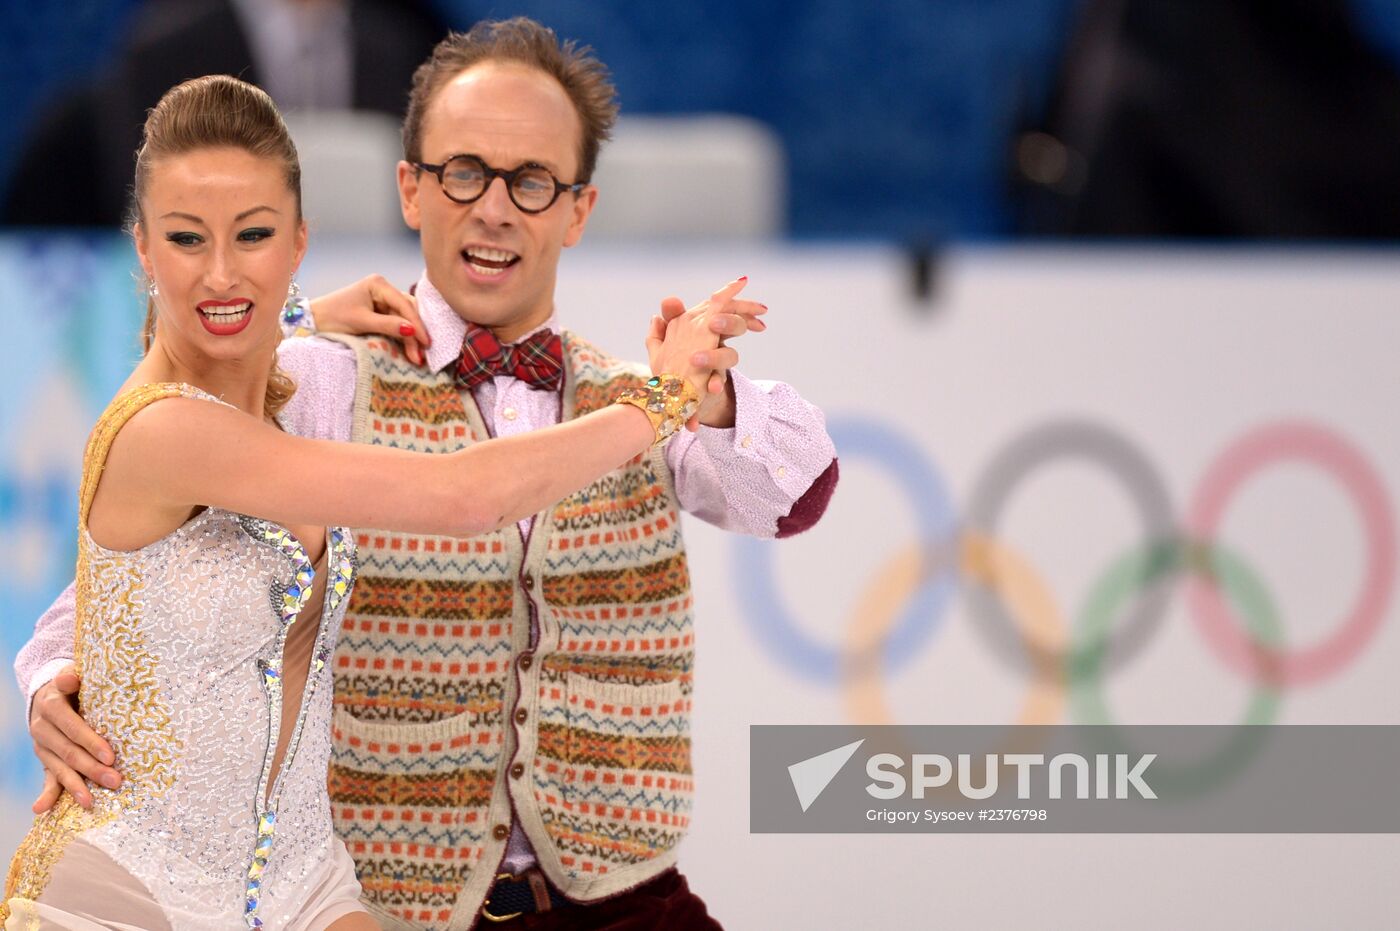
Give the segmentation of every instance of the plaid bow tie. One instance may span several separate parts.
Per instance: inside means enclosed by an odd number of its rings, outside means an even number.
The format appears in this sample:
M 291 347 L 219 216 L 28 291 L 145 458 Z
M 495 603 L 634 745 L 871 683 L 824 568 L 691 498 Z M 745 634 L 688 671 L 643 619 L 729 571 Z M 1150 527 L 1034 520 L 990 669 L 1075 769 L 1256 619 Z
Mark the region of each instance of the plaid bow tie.
M 462 353 L 457 363 L 456 380 L 460 386 L 470 389 L 490 378 L 500 375 L 512 376 L 539 390 L 558 390 L 562 382 L 563 372 L 562 342 L 560 336 L 546 328 L 514 344 L 503 346 L 489 330 L 468 322 Z

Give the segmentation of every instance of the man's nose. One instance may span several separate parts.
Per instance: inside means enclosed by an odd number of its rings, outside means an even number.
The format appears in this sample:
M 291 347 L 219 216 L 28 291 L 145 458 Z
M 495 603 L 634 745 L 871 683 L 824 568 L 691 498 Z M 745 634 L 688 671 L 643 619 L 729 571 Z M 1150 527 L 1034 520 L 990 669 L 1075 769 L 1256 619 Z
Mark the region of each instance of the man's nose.
M 499 177 L 491 178 L 486 190 L 474 205 L 477 218 L 488 225 L 497 226 L 509 224 L 517 218 L 518 210 L 510 198 L 506 179 Z

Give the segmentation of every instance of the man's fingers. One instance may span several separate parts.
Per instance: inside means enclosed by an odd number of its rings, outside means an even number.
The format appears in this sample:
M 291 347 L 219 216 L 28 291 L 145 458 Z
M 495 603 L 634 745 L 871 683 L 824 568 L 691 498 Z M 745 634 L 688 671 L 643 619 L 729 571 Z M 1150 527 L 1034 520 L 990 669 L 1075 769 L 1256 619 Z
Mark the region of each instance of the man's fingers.
M 679 297 L 673 296 L 669 296 L 661 301 L 661 316 L 666 323 L 686 312 L 686 307 Z
M 68 695 L 76 695 L 80 689 L 81 682 L 73 666 L 67 666 L 50 681 L 58 691 Z
M 115 770 L 105 765 L 85 748 L 70 738 L 69 733 L 81 733 L 80 729 L 91 734 L 90 730 L 78 715 L 69 707 L 55 707 L 50 703 L 42 714 L 31 722 L 30 733 L 41 759 L 47 754 L 51 755 L 65 766 L 109 788 L 117 788 L 121 782 L 121 777 Z M 99 741 L 105 749 L 105 742 Z
M 707 388 L 709 394 L 719 394 L 725 392 L 728 379 L 727 374 L 719 372 L 713 372 L 710 377 Z
M 724 371 L 737 366 L 739 359 L 738 351 L 730 347 L 725 346 L 710 350 L 694 353 L 691 358 L 692 364 L 698 368 L 709 368 Z
M 667 322 L 663 315 L 653 315 L 648 336 L 648 340 L 664 340 L 666 334 Z
M 667 324 L 661 315 L 653 315 L 645 342 L 649 358 L 654 359 L 661 348 L 666 336 Z
M 90 809 L 92 805 L 92 797 L 85 783 L 79 775 L 54 754 L 42 748 L 36 747 L 37 755 L 47 770 L 54 775 L 63 788 L 68 791 L 83 808 Z
M 98 763 L 110 767 L 115 761 L 115 756 L 108 743 L 93 730 L 80 715 L 70 709 L 65 709 L 55 715 L 52 722 L 66 738 L 84 751 Z M 80 766 L 86 776 L 101 782 L 100 776 Z
M 712 332 L 729 337 L 735 337 L 743 335 L 750 328 L 748 320 L 742 316 L 730 313 L 716 314 L 709 318 L 709 327 Z
M 61 786 L 58 780 L 49 771 L 45 770 L 44 775 L 44 783 L 41 792 L 32 805 L 32 811 L 36 814 L 40 814 L 52 807 L 57 801 L 61 793 Z
M 103 765 L 82 747 L 69 740 L 61 750 L 55 750 L 51 745 L 47 747 L 70 769 L 76 772 L 80 777 L 84 777 L 113 790 L 121 785 L 121 778 L 117 771 Z

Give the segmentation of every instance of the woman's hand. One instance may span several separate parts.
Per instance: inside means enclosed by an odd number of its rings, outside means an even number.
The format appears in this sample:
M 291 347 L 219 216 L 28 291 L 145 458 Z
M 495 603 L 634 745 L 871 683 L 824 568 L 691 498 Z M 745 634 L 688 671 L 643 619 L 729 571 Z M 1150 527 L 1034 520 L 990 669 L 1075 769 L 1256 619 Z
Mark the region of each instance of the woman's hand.
M 422 365 L 425 361 L 423 350 L 432 342 L 418 314 L 414 298 L 392 286 L 383 276 L 375 274 L 312 301 L 312 311 L 317 332 L 382 335 L 402 341 L 406 356 L 416 364 Z
M 734 414 L 728 371 L 738 363 L 738 352 L 724 344 L 725 340 L 751 331 L 762 332 L 767 327 L 759 317 L 768 311 L 766 305 L 751 301 L 738 300 L 736 296 L 748 283 L 745 276 L 716 291 L 705 301 L 687 310 L 678 297 L 668 297 L 662 302 L 661 313 L 653 317 L 647 339 L 648 352 L 653 374 L 670 373 L 687 377 L 702 395 L 702 404 L 698 414 L 686 425 L 693 431 L 702 423 L 712 426 L 732 426 Z M 687 346 L 694 350 L 686 354 Z

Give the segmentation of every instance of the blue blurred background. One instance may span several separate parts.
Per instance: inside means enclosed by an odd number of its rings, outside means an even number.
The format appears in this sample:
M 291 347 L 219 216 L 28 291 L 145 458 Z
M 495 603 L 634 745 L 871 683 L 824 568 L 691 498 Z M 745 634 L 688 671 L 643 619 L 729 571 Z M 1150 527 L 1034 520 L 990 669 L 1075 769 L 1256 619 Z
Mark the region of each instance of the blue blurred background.
M 659 4 L 612 0 L 584 3 L 544 0 L 490 4 L 437 0 L 424 4 L 427 12 L 452 28 L 465 28 L 478 19 L 526 14 L 592 46 L 614 72 L 625 114 L 726 112 L 750 115 L 774 127 L 786 147 L 791 171 L 787 229 L 796 237 L 857 237 L 906 242 L 1001 238 L 1027 231 L 1017 212 L 1015 146 L 1019 133 L 1044 122 L 1081 5 L 1071 0 L 879 0 L 869 3 L 714 0 L 705 4 Z M 6 119 L 0 122 L 0 179 L 9 178 L 24 142 L 47 106 L 110 63 L 141 6 L 136 0 L 74 0 L 60 4 L 24 4 L 11 0 L 0 15 L 0 100 L 5 101 Z M 1388 62 L 1400 64 L 1400 5 L 1388 0 L 1345 0 L 1359 37 Z M 1228 3 L 1265 12 L 1298 4 Z

